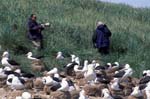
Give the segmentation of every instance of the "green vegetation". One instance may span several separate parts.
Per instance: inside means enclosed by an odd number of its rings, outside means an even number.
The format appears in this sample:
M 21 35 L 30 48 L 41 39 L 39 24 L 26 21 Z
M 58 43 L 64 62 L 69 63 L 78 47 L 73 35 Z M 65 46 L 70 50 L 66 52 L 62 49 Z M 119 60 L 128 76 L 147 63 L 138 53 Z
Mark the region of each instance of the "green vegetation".
M 28 70 L 27 67 L 29 67 L 29 61 L 25 57 L 26 52 L 31 50 L 35 54 L 39 53 L 40 54 L 44 54 L 45 58 L 43 59 L 45 64 L 48 68 L 55 66 L 61 67 L 67 63 L 69 59 L 69 54 L 74 54 L 78 56 L 82 59 L 88 59 L 92 60 L 94 59 L 98 60 L 102 64 L 109 62 L 113 62 L 117 61 L 121 63 L 129 63 L 135 71 L 135 77 L 141 75 L 143 69 L 147 69 L 150 64 L 150 32 L 150 9 L 135 9 L 128 6 L 97 2 L 94 0 L 1 0 L 0 13 L 0 44 L 2 48 L 0 52 L 1 55 L 3 51 L 7 50 L 10 52 L 11 56 L 17 60 L 22 64 L 22 68 Z M 39 22 L 50 22 L 51 26 L 44 31 L 43 30 L 45 49 L 40 52 L 33 49 L 31 44 L 26 37 L 26 25 L 28 18 L 32 12 L 36 14 Z M 91 40 L 92 35 L 95 28 L 95 23 L 99 20 L 105 22 L 112 32 L 111 43 L 111 51 L 110 55 L 105 56 L 101 56 L 97 51 L 97 50 L 93 48 Z M 62 51 L 67 58 L 63 61 L 56 61 L 54 57 L 58 51 Z

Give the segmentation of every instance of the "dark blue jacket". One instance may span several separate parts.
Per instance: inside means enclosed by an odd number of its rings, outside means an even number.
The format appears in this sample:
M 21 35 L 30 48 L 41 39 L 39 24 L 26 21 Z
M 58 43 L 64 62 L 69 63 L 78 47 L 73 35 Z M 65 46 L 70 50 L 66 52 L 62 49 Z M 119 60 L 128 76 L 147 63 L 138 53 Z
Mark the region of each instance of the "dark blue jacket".
M 28 38 L 31 40 L 42 40 L 43 38 L 41 31 L 44 29 L 41 25 L 37 23 L 37 22 L 30 19 L 28 21 Z
M 110 43 L 110 40 L 109 39 L 111 35 L 111 32 L 110 31 L 105 24 L 103 25 L 99 25 L 96 29 L 93 35 L 93 39 L 92 37 L 93 43 L 94 43 L 96 48 L 109 47 Z

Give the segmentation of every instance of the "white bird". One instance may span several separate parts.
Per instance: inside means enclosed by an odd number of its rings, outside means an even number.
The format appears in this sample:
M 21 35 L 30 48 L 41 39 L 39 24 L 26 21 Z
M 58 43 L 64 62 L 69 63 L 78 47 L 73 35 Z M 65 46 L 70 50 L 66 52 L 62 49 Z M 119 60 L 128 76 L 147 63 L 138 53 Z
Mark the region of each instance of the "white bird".
M 56 68 L 54 68 L 47 72 L 47 74 L 54 74 L 58 73 L 58 68 L 54 67 Z
M 126 64 L 123 69 L 120 70 L 115 72 L 115 73 L 114 77 L 119 78 L 117 77 L 121 77 L 121 79 L 128 78 L 126 77 L 131 77 L 133 73 L 133 69 L 131 68 L 129 64 Z
M 74 71 L 77 73 L 85 73 L 88 69 L 88 60 L 85 60 L 84 63 L 83 69 L 79 69 L 79 65 L 75 65 L 74 67 Z
M 2 57 L 9 57 L 9 52 L 8 51 L 4 51 L 2 55 Z
M 24 86 L 25 82 L 23 79 L 22 79 L 16 76 L 15 75 L 12 79 L 11 88 L 14 89 L 20 90 L 25 88 L 25 84 Z
M 103 99 L 114 99 L 110 94 L 109 90 L 106 88 L 102 89 L 102 91 Z
M 150 76 L 150 70 L 144 70 L 143 72 L 143 76 Z
M 33 56 L 33 53 L 31 52 L 29 52 L 26 54 L 28 59 L 35 61 L 39 61 L 42 57 L 43 59 L 43 56 Z
M 83 72 L 87 71 L 88 69 L 88 60 L 85 60 L 84 63 Z
M 131 68 L 129 64 L 126 64 L 124 69 L 122 69 L 126 72 L 125 73 L 122 78 L 122 79 L 126 77 L 130 77 L 133 73 L 133 69 Z
M 112 64 L 111 63 L 107 63 L 108 69 L 111 69 L 112 68 Z
M 66 65 L 65 67 L 69 67 L 73 64 L 77 64 L 75 61 L 76 56 L 73 54 L 71 54 L 71 62 Z M 76 58 L 76 60 L 77 60 L 77 59 Z
M 116 66 L 118 67 L 119 66 L 119 62 L 114 62 L 112 65 L 113 67 Z
M 79 94 L 79 99 L 90 99 L 85 95 L 85 91 L 82 89 Z
M 60 82 L 61 86 L 59 89 L 56 90 L 61 91 L 69 91 L 69 85 L 67 81 L 66 82 L 66 78 L 63 78 L 61 84 Z
M 77 57 L 73 54 L 71 54 L 71 62 L 66 65 L 65 67 L 68 67 L 73 66 L 74 68 L 74 65 L 78 64 L 79 65 L 80 64 L 79 57 Z
M 144 96 L 143 95 L 143 94 L 141 90 L 139 90 L 139 86 L 138 86 L 134 87 L 134 88 L 131 94 L 129 95 L 136 97 Z
M 43 84 L 48 85 L 56 85 L 60 82 L 58 82 L 52 79 L 52 77 L 48 76 L 47 77 L 43 77 L 42 80 Z
M 9 54 L 6 50 L 4 53 L 3 51 L 2 60 L 1 61 L 2 65 L 6 67 L 7 66 L 13 68 L 15 67 L 13 66 L 19 66 L 20 64 L 13 60 L 10 60 L 9 58 Z
M 84 73 L 84 77 L 88 82 L 91 81 L 95 81 L 96 77 L 96 74 L 94 70 L 95 66 L 94 68 L 94 64 L 90 64 L 89 63 L 87 72 Z
M 62 52 L 59 51 L 57 54 L 56 59 L 64 59 L 64 57 L 62 53 Z
M 114 78 L 112 82 L 110 84 L 110 88 L 114 90 L 122 90 L 118 87 L 120 87 L 119 84 L 119 78 Z
M 71 62 L 74 62 L 76 57 L 74 54 L 71 54 Z
M 60 75 L 57 73 L 55 73 L 54 76 L 56 78 L 60 78 Z

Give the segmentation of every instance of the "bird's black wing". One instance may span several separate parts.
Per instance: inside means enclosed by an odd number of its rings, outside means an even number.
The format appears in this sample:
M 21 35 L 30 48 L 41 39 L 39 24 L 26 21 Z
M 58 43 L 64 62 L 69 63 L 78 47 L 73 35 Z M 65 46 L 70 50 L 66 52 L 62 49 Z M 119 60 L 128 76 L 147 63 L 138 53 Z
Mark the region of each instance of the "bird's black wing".
M 55 85 L 53 85 L 50 89 L 53 91 L 55 91 L 61 87 L 61 85 L 59 84 Z
M 31 78 L 35 77 L 35 75 L 30 73 L 23 73 L 22 76 L 24 77 Z
M 61 80 L 60 79 L 56 77 L 52 77 L 53 80 L 57 82 L 61 82 Z
M 25 80 L 20 78 L 21 77 L 18 77 L 21 83 L 24 84 L 25 84 Z
M 125 71 L 120 71 L 113 76 L 114 77 L 119 78 L 123 76 L 125 73 Z
M 146 76 L 142 78 L 141 79 L 139 82 L 139 84 L 145 84 L 149 82 L 150 80 L 150 76 Z
M 20 64 L 13 60 L 8 60 L 8 63 L 12 65 L 15 65 L 19 66 Z

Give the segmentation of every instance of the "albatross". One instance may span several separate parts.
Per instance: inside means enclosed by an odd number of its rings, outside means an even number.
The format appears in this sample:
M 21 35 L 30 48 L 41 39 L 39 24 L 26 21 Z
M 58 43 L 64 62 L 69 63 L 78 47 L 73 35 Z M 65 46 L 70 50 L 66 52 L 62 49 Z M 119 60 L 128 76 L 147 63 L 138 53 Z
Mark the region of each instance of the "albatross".
M 63 78 L 61 84 L 60 82 L 61 86 L 59 89 L 56 90 L 61 91 L 69 91 L 69 85 L 66 79 L 67 78 Z
M 29 52 L 26 54 L 28 59 L 35 61 L 39 61 L 40 59 L 44 57 L 45 56 L 33 56 L 33 53 L 31 52 Z
M 47 74 L 51 74 L 49 75 L 54 74 L 58 73 L 58 69 L 59 68 L 55 67 L 54 68 L 47 72 Z
M 90 99 L 85 95 L 85 91 L 82 89 L 79 94 L 79 99 Z
M 89 82 L 94 81 L 95 81 L 96 77 L 96 74 L 94 70 L 94 64 L 90 64 L 88 65 L 88 69 L 84 74 L 85 79 Z
M 84 65 L 82 69 L 79 69 L 80 66 L 79 65 L 75 65 L 74 67 L 74 71 L 77 73 L 85 73 L 88 69 L 88 60 L 85 60 L 84 63 Z
M 122 78 L 123 79 L 129 77 L 133 74 L 133 70 L 130 66 L 129 64 L 126 64 L 123 69 L 120 70 L 115 72 L 115 73 L 114 77 L 118 78 Z
M 15 76 L 12 78 L 11 88 L 13 89 L 17 89 L 20 90 L 25 88 L 25 80 L 19 77 Z
M 2 65 L 6 67 L 7 66 L 13 68 L 20 65 L 20 64 L 13 60 L 11 60 L 9 59 L 9 55 L 8 51 L 4 51 L 6 52 L 3 52 L 2 59 L 1 61 Z
M 56 60 L 57 59 L 61 59 L 59 60 L 64 59 L 64 57 L 61 51 L 57 52 Z

